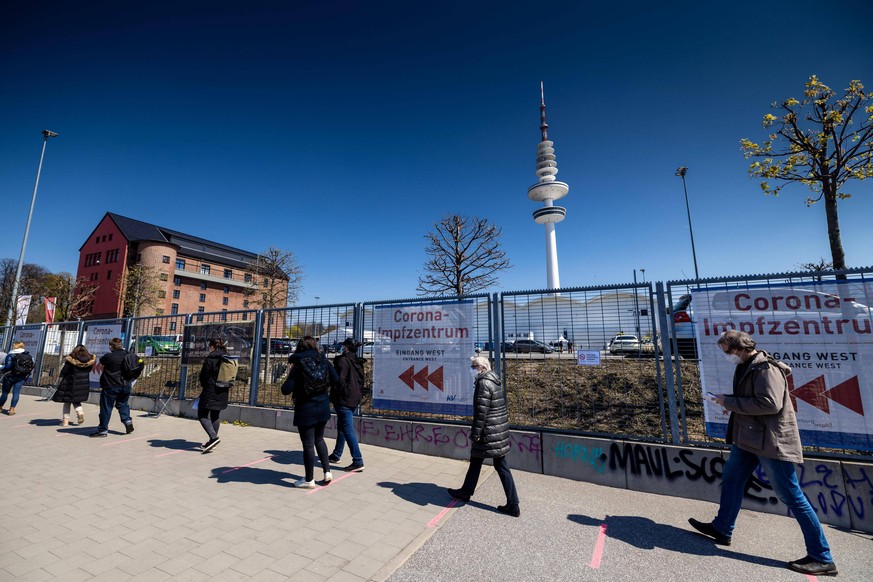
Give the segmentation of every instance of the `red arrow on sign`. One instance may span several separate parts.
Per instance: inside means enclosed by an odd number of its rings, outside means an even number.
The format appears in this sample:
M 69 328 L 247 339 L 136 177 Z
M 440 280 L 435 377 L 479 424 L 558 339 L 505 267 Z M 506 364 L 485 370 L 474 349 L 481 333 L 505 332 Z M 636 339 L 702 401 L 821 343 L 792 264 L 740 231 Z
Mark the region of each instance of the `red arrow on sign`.
M 428 366 L 426 366 L 413 375 L 412 379 L 427 391 L 428 389 L 427 377 L 428 375 Z
M 443 367 L 441 366 L 432 372 L 429 372 L 428 366 L 424 367 L 417 372 L 414 371 L 414 366 L 410 366 L 397 377 L 406 384 L 410 389 L 414 390 L 416 383 L 426 390 L 429 390 L 428 382 L 441 391 L 444 391 L 443 384 Z
M 428 381 L 441 391 L 444 391 L 443 384 L 443 367 L 441 366 L 433 371 L 428 377 Z
M 861 397 L 860 388 L 857 375 L 841 383 L 824 393 L 825 396 L 859 414 L 864 417 L 863 405 Z
M 824 395 L 826 388 L 825 379 L 823 375 L 808 382 L 793 390 L 790 389 L 790 395 L 792 399 L 798 398 L 819 409 L 826 413 L 829 413 L 829 405 L 828 400 Z M 796 411 L 796 402 L 793 402 Z
M 414 366 L 411 366 L 397 377 L 406 384 L 410 389 L 414 390 L 413 377 L 414 370 Z

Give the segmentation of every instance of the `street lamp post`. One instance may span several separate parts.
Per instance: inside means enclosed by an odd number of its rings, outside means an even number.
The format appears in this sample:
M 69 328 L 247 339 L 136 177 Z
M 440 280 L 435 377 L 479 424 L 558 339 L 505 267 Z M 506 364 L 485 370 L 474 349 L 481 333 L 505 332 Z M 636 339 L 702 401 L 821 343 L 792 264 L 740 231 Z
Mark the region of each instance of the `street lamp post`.
M 679 167 L 676 171 L 675 175 L 681 177 L 682 179 L 685 198 L 691 244 L 695 274 L 695 279 L 699 279 L 699 275 L 696 256 L 690 208 L 687 192 L 687 188 L 685 178 L 687 170 L 687 167 Z
M 32 216 L 34 208 L 45 150 L 48 139 L 59 136 L 54 132 L 46 129 L 42 131 L 44 139 L 41 153 L 30 207 L 23 239 L 23 241 L 13 286 L 7 318 L 7 325 L 14 325 L 14 318 L 17 308 L 17 297 L 21 274 L 24 262 L 25 253 Z

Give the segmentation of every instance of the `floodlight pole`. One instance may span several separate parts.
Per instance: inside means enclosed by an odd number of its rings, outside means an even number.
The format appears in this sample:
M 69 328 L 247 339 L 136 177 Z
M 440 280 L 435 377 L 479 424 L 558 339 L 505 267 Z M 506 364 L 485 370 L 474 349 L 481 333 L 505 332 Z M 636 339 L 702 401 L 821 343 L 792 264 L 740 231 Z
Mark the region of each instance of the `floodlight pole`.
M 45 150 L 47 141 L 50 137 L 57 137 L 58 134 L 46 129 L 42 131 L 44 139 L 41 153 L 34 187 L 20 254 L 13 286 L 7 318 L 7 325 L 11 326 L 15 325 L 14 317 L 17 313 L 17 297 L 24 260 L 26 247 L 34 208 Z
M 692 223 L 690 211 L 690 207 L 687 192 L 687 188 L 685 178 L 687 170 L 687 167 L 679 167 L 676 171 L 676 176 L 680 176 L 682 178 L 689 228 L 695 274 L 695 279 L 699 280 L 699 275 L 694 241 Z

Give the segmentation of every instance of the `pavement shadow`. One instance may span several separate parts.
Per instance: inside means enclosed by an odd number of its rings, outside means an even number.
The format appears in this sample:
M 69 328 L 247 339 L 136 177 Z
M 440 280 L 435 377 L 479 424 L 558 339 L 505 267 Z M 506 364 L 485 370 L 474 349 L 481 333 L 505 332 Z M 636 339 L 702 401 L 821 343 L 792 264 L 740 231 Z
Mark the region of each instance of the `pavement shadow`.
M 606 535 L 610 538 L 616 539 L 645 550 L 659 548 L 680 553 L 703 556 L 717 556 L 726 557 L 750 563 L 777 568 L 781 570 L 785 568 L 785 562 L 729 550 L 722 546 L 716 546 L 712 541 L 696 532 L 656 522 L 648 518 L 636 516 L 608 516 L 601 520 L 582 515 L 569 514 L 567 519 L 582 525 L 598 527 L 605 522 L 607 528 Z
M 153 447 L 165 448 L 173 450 L 197 450 L 200 444 L 200 443 L 189 441 L 185 439 L 151 439 L 153 440 L 146 441 Z
M 303 466 L 304 463 L 302 451 L 274 450 L 265 450 L 264 453 L 272 457 L 273 462 L 284 465 L 298 465 Z M 316 468 L 320 468 L 320 463 L 316 456 L 315 464 Z
M 443 506 L 448 504 L 452 499 L 448 494 L 444 488 L 431 483 L 414 482 L 410 483 L 378 482 L 378 486 L 391 489 L 394 494 L 406 501 L 422 506 L 432 505 Z
M 88 426 L 81 426 L 59 427 L 58 433 L 62 433 L 77 436 L 83 436 L 88 437 L 97 430 L 97 426 L 92 425 Z M 110 431 L 109 435 L 119 435 L 126 434 L 119 431 Z
M 38 426 L 42 427 L 47 426 L 56 426 L 61 427 L 61 422 L 57 419 L 31 419 L 29 422 L 30 425 Z
M 228 467 L 218 467 L 213 469 L 210 478 L 216 479 L 218 483 L 242 482 L 260 485 L 272 485 L 293 488 L 293 483 L 302 477 L 282 471 L 252 467 L 244 467 L 240 468 Z

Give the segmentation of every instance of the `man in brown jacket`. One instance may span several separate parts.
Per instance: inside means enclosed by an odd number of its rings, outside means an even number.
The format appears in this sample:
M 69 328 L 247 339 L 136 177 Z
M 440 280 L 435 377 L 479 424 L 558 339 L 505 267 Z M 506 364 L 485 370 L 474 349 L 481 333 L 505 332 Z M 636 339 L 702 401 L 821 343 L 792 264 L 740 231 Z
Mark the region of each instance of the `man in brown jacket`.
M 787 375 L 791 373 L 789 366 L 775 360 L 765 352 L 756 350 L 754 341 L 746 332 L 728 331 L 720 336 L 718 343 L 728 360 L 736 364 L 732 394 L 711 395 L 710 399 L 730 412 L 726 441 L 731 446 L 729 458 L 724 467 L 719 509 L 716 517 L 710 524 L 690 518 L 689 523 L 699 532 L 715 540 L 715 544 L 730 545 L 735 522 L 740 510 L 748 480 L 760 462 L 780 500 L 788 507 L 799 524 L 805 541 L 807 557 L 788 563 L 789 569 L 812 576 L 836 576 L 837 570 L 820 522 L 799 485 L 794 464 L 803 462 L 801 442 L 794 409 L 788 392 Z

